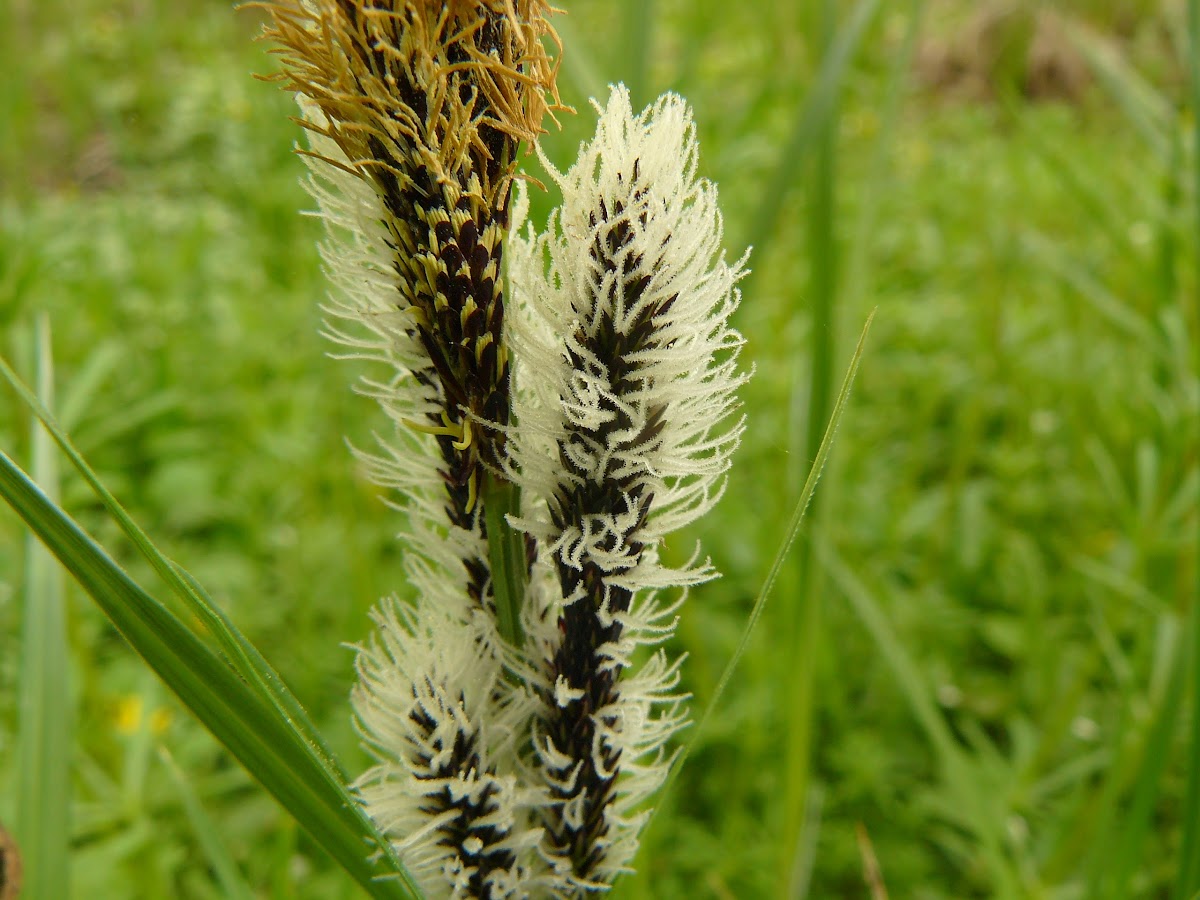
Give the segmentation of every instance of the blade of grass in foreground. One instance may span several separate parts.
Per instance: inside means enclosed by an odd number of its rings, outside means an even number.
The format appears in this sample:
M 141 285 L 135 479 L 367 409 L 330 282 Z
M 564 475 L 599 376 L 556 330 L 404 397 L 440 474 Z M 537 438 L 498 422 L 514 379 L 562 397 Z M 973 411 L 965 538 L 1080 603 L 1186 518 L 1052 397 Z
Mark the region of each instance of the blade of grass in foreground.
M 302 706 L 278 674 L 188 573 L 166 557 L 132 519 L 112 494 L 105 487 L 52 415 L 15 373 L 1 356 L 0 372 L 38 418 L 77 470 L 92 488 L 124 533 L 186 607 L 214 637 L 221 649 L 241 676 L 257 688 L 322 755 L 326 763 L 344 780 L 345 776 L 330 749 Z
M 875 314 L 874 309 L 866 320 L 832 411 L 822 441 L 781 542 L 754 603 L 737 645 L 689 739 L 682 746 L 658 795 L 658 801 L 643 831 L 642 845 L 646 843 L 645 836 L 653 826 L 658 817 L 658 812 L 666 805 L 679 773 L 707 726 L 737 667 L 749 644 L 752 635 L 797 536 L 805 514 L 830 453 L 839 423 L 844 412 L 865 347 L 870 328 Z
M 403 869 L 388 866 L 389 857 L 371 850 L 382 847 L 377 830 L 364 826 L 361 808 L 347 800 L 348 793 L 318 751 L 253 687 L 169 611 L 132 581 L 63 511 L 48 500 L 11 459 L 0 450 L 0 494 L 88 592 L 130 644 L 195 715 L 338 863 L 374 898 L 420 898 L 420 892 Z
M 510 483 L 490 476 L 485 479 L 484 496 L 489 558 L 499 633 L 513 647 L 519 648 L 525 645 L 520 620 L 521 604 L 525 595 L 526 566 L 524 536 L 508 524 L 507 515 L 518 513 L 520 506 L 519 489 Z
M 43 545 L 30 533 L 27 542 L 19 695 L 18 746 L 15 834 L 22 848 L 25 861 L 25 892 L 30 897 L 68 897 L 71 717 L 65 602 L 61 569 Z M 49 435 L 34 419 L 31 437 L 31 469 L 53 499 L 58 495 L 57 458 Z M 48 326 L 44 316 L 38 319 L 35 335 L 37 391 L 45 406 L 53 405 L 54 377 Z
M 240 632 L 191 575 L 164 555 L 106 488 L 47 409 L 43 406 L 1 356 L 0 371 L 34 413 L 78 471 L 92 488 L 125 534 L 194 617 L 212 634 L 229 662 L 248 685 L 259 693 L 302 738 L 307 746 L 319 755 L 330 786 L 342 794 L 343 802 L 357 817 L 362 829 L 393 870 L 404 873 L 404 867 L 392 848 L 347 789 L 345 772 L 302 705 L 276 671 L 261 654 Z
M 624 56 L 621 70 L 624 74 L 623 79 L 630 92 L 634 109 L 641 108 L 649 101 L 647 89 L 648 73 L 655 22 L 655 0 L 626 0 L 623 6 Z

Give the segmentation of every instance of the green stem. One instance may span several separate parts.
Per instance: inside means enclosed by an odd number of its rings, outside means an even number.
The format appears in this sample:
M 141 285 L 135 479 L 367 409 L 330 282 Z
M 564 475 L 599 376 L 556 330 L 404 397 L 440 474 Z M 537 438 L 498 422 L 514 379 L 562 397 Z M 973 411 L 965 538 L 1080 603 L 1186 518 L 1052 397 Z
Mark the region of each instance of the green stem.
M 489 474 L 485 480 L 483 497 L 488 538 L 488 552 L 498 627 L 501 635 L 511 646 L 519 650 L 525 645 L 520 615 L 525 596 L 527 573 L 524 536 L 507 522 L 507 514 L 519 514 L 520 502 L 520 490 L 511 482 Z
M 803 828 L 809 815 L 816 699 L 817 661 L 822 630 L 822 572 L 814 565 L 810 524 L 821 520 L 820 496 L 814 496 L 809 513 L 810 527 L 800 533 L 794 567 L 796 582 L 788 633 L 791 679 L 786 734 L 785 802 L 781 849 L 781 892 L 795 896 L 804 877 L 798 851 L 804 844 Z M 813 460 L 818 452 L 830 410 L 836 318 L 837 266 L 835 182 L 836 176 L 836 135 L 839 107 L 836 94 L 825 109 L 826 114 L 816 127 L 808 228 L 811 267 L 810 296 L 812 340 L 808 413 L 803 435 L 803 461 Z M 823 53 L 830 53 L 836 27 L 836 9 L 832 0 L 824 0 L 821 10 L 821 39 Z
M 68 660 L 67 613 L 61 570 L 50 553 L 30 533 L 27 539 L 26 602 L 22 635 L 21 673 L 17 680 L 19 717 L 17 752 L 16 817 L 13 830 L 26 860 L 24 881 L 28 897 L 65 897 L 68 893 L 68 877 L 71 793 L 71 711 Z M 34 419 L 31 440 L 32 470 L 51 501 L 58 502 L 59 488 L 58 463 L 50 437 Z M 54 374 L 47 318 L 39 317 L 35 334 L 38 395 L 46 406 L 53 406 Z M 9 896 L 2 889 L 4 881 L 0 876 L 0 896 Z

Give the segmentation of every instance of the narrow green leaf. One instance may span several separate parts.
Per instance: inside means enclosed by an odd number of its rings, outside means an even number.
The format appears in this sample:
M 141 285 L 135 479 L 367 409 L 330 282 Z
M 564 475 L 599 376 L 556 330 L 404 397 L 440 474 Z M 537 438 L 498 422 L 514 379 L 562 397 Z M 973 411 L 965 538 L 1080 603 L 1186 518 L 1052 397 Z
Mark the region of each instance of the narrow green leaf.
M 103 484 L 50 413 L 29 390 L 4 359 L 0 356 L 0 371 L 39 419 L 77 470 L 92 488 L 125 534 L 191 614 L 204 625 L 241 676 L 260 690 L 279 711 L 322 755 L 327 765 L 338 773 L 340 782 L 346 778 L 332 752 L 300 703 L 278 674 L 186 571 L 165 556 L 135 522 Z
M 277 672 L 251 642 L 247 640 L 193 577 L 161 552 L 103 484 L 50 413 L 29 390 L 4 359 L 0 356 L 0 372 L 33 411 L 77 470 L 92 488 L 125 534 L 192 615 L 203 624 L 242 679 L 262 696 L 301 736 L 306 746 L 319 755 L 330 786 L 341 793 L 344 805 L 356 815 L 365 834 L 369 835 L 373 846 L 411 886 L 411 881 L 390 843 L 381 833 L 347 789 L 345 771 L 302 705 Z
M 190 824 L 221 887 L 223 896 L 229 900 L 253 900 L 254 892 L 246 882 L 227 848 L 218 828 L 208 814 L 187 777 L 165 747 L 159 746 L 158 751 L 159 759 L 167 770 L 178 791 Z
M 0 371 L 35 413 L 69 459 L 96 493 L 127 536 L 186 607 L 206 628 L 241 677 L 264 697 L 303 738 L 306 745 L 320 755 L 330 785 L 342 794 L 343 802 L 357 817 L 363 830 L 396 872 L 406 872 L 391 846 L 346 788 L 345 771 L 302 705 L 277 672 L 188 572 L 166 557 L 135 522 L 103 484 L 50 413 L 42 406 L 1 356 Z M 405 873 L 402 877 L 412 885 Z
M 68 897 L 70 806 L 71 712 L 65 602 L 61 568 L 31 533 L 27 538 L 25 591 L 19 693 L 18 745 L 15 834 L 24 851 L 26 896 L 34 897 Z M 31 438 L 32 470 L 53 498 L 58 496 L 57 459 L 49 434 L 34 420 Z M 49 328 L 44 316 L 38 319 L 35 335 L 38 394 L 46 406 L 53 405 L 54 377 Z
M 805 299 L 810 318 L 808 372 L 798 367 L 792 389 L 795 399 L 807 395 L 807 415 L 802 423 L 794 415 L 790 430 L 791 458 L 802 464 L 814 458 L 822 438 L 831 400 L 834 349 L 836 345 L 839 248 L 836 238 L 837 124 L 840 115 L 839 92 L 833 93 L 815 127 L 811 176 L 807 188 L 807 254 L 810 261 L 810 277 Z M 794 863 L 796 847 L 802 844 L 805 813 L 812 789 L 812 746 L 816 706 L 816 673 L 822 629 L 822 573 L 812 565 L 811 527 L 800 532 L 792 569 L 794 579 L 781 640 L 787 649 L 789 678 L 785 681 L 782 818 L 778 832 L 780 893 L 795 897 L 801 892 L 800 871 Z M 823 54 L 829 55 L 837 18 L 834 0 L 822 0 L 820 29 Z M 819 529 L 823 510 L 822 496 L 814 496 L 809 515 Z M 798 411 L 804 405 L 793 398 L 791 408 Z M 795 484 L 804 472 L 794 472 Z
M 625 0 L 623 9 L 624 15 L 623 63 L 620 70 L 631 97 L 635 110 L 650 101 L 647 95 L 649 65 L 653 43 L 653 34 L 655 22 L 655 0 Z M 574 45 L 566 56 L 574 52 Z
M 1133 68 L 1113 44 L 1090 28 L 1068 18 L 1065 22 L 1069 40 L 1081 51 L 1100 83 L 1104 86 L 1147 145 L 1162 162 L 1168 162 L 1170 154 L 1168 133 L 1172 116 L 1169 102 Z
M 1187 787 L 1181 816 L 1183 824 L 1183 838 L 1179 856 L 1180 861 L 1178 877 L 1173 896 L 1174 900 L 1192 900 L 1200 894 L 1200 770 L 1200 765 L 1196 762 L 1200 757 L 1200 604 L 1195 598 L 1200 596 L 1199 590 L 1194 596 L 1187 626 L 1187 639 L 1190 643 L 1188 667 L 1192 708 L 1190 734 L 1186 743 L 1185 758 L 1193 762 L 1188 768 Z
M 416 898 L 421 895 L 403 868 L 392 869 L 386 856 L 376 853 L 377 833 L 364 826 L 361 807 L 346 800 L 348 793 L 318 751 L 255 689 L 179 620 L 129 578 L 63 511 L 50 502 L 7 455 L 0 451 L 0 496 L 18 513 L 103 610 L 127 641 L 212 733 L 312 836 L 373 898 Z
M 760 257 L 766 252 L 772 238 L 777 232 L 778 219 L 791 192 L 798 185 L 796 176 L 805 157 L 816 141 L 839 95 L 850 64 L 866 30 L 880 8 L 880 0 L 859 0 L 844 26 L 839 30 L 822 62 L 813 85 L 798 113 L 793 131 L 781 150 L 774 175 L 763 182 L 770 187 L 764 192 L 758 213 L 752 220 L 755 224 L 749 243 Z
M 901 46 L 889 68 L 886 94 L 880 110 L 880 128 L 872 150 L 868 176 L 862 187 L 862 198 L 848 244 L 844 303 L 851 309 L 856 308 L 858 301 L 869 294 L 869 279 L 872 269 L 870 256 L 876 244 L 874 238 L 882 201 L 896 182 L 892 169 L 891 156 L 895 149 L 895 136 L 905 93 L 913 66 L 925 12 L 925 0 L 911 0 L 907 16 L 907 25 Z

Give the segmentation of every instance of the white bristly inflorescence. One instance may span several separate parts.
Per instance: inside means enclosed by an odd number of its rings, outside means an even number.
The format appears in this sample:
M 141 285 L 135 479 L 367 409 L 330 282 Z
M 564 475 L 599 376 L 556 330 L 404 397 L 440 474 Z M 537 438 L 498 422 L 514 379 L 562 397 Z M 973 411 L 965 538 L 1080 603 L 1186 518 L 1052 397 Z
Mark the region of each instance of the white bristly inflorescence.
M 516 180 L 519 146 L 535 144 L 543 116 L 557 98 L 547 0 L 268 0 L 269 27 L 284 60 L 279 79 L 298 96 L 308 137 L 308 186 L 327 229 L 321 254 L 331 285 L 326 331 L 346 356 L 373 361 L 382 374 L 361 384 L 395 426 L 372 451 L 355 450 L 366 472 L 407 516 L 402 532 L 407 595 L 385 598 L 373 612 L 374 632 L 356 651 L 357 682 L 350 693 L 360 734 L 375 762 L 353 785 L 362 804 L 429 900 L 573 900 L 608 888 L 632 863 L 651 800 L 669 772 L 671 739 L 687 723 L 679 664 L 664 648 L 689 589 L 717 574 L 697 549 L 681 567 L 663 563 L 665 540 L 715 505 L 744 425 L 736 413 L 741 337 L 730 325 L 746 260 L 725 261 L 716 186 L 697 174 L 698 150 L 691 113 L 681 97 L 668 94 L 637 115 L 620 85 L 601 107 L 596 135 L 565 173 L 546 165 L 563 198 L 543 234 L 517 231 L 529 204 Z
M 541 832 L 531 811 L 542 795 L 518 782 L 517 751 L 525 740 L 533 699 L 528 689 L 505 674 L 517 652 L 498 637 L 485 529 L 484 488 L 504 451 L 501 438 L 509 413 L 508 351 L 503 344 L 502 252 L 518 144 L 535 138 L 555 76 L 541 39 L 549 30 L 545 0 L 409 0 L 389 5 L 360 0 L 281 0 L 264 3 L 284 63 L 279 78 L 298 96 L 308 136 L 309 189 L 327 228 L 321 254 L 331 285 L 327 331 L 348 356 L 380 362 L 381 377 L 361 383 L 396 425 L 373 452 L 355 451 L 371 479 L 388 490 L 408 521 L 401 533 L 409 596 L 385 598 L 373 615 L 377 631 L 357 652 L 358 682 L 351 693 L 359 730 L 377 762 L 354 785 L 364 806 L 430 900 L 438 898 L 524 898 L 536 894 L 544 866 L 536 848 Z
M 596 135 L 565 174 L 547 166 L 563 197 L 544 234 L 509 237 L 510 275 L 519 308 L 509 316 L 508 337 L 518 372 L 509 440 L 511 470 L 525 498 L 519 527 L 535 538 L 539 549 L 525 618 L 539 677 L 530 772 L 548 791 L 543 851 L 558 876 L 561 897 L 609 885 L 633 858 L 648 799 L 666 777 L 668 739 L 685 724 L 677 666 L 660 647 L 635 669 L 636 650 L 668 639 L 687 588 L 716 575 L 706 559 L 677 568 L 663 565 L 658 552 L 666 536 L 707 512 L 720 496 L 729 462 L 742 430 L 735 391 L 748 377 L 736 368 L 742 337 L 729 326 L 745 264 L 725 262 L 716 186 L 697 175 L 697 145 L 690 111 L 680 96 L 666 95 L 640 115 L 633 112 L 627 90 L 618 85 L 602 108 Z
M 379 828 L 395 838 L 395 848 L 428 897 L 526 897 L 538 880 L 524 859 L 535 858 L 540 829 L 530 826 L 530 809 L 538 795 L 516 784 L 515 746 L 529 712 L 528 698 L 502 682 L 502 649 L 496 645 L 495 624 L 468 596 L 463 560 L 487 557 L 479 532 L 454 526 L 447 518 L 440 453 L 430 437 L 404 423 L 424 420 L 440 407 L 436 390 L 416 377 L 424 362 L 423 351 L 407 328 L 406 314 L 395 307 L 390 247 L 378 197 L 362 180 L 331 164 L 341 152 L 327 137 L 312 134 L 309 187 L 328 230 L 321 251 L 332 287 L 327 335 L 347 349 L 345 355 L 384 363 L 391 379 L 363 382 L 363 392 L 376 398 L 397 426 L 374 453 L 355 451 L 372 480 L 404 497 L 408 524 L 401 534 L 408 580 L 420 603 L 412 605 L 387 597 L 373 613 L 377 631 L 359 651 L 352 699 L 363 737 L 377 762 L 357 782 L 358 793 Z M 307 120 L 320 123 L 321 112 L 305 102 Z

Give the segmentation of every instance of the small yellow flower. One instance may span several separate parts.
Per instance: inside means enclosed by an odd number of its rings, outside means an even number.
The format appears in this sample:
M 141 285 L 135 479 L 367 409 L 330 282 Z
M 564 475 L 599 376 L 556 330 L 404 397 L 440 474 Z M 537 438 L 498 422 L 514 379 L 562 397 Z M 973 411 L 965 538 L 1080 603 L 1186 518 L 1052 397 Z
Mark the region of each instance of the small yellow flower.
M 149 717 L 149 726 L 151 734 L 157 737 L 163 735 L 168 729 L 172 721 L 172 714 L 170 710 L 164 707 L 160 707 L 152 711 Z
M 137 733 L 141 728 L 145 703 L 140 695 L 126 695 L 117 701 L 114 717 L 114 726 L 119 734 L 126 736 L 131 736 Z
M 121 697 L 116 704 L 113 717 L 114 726 L 117 732 L 123 736 L 132 736 L 147 728 L 153 736 L 160 736 L 166 732 L 172 722 L 172 714 L 169 709 L 162 707 L 155 708 L 146 715 L 145 702 L 141 695 L 132 694 Z

